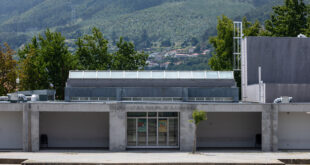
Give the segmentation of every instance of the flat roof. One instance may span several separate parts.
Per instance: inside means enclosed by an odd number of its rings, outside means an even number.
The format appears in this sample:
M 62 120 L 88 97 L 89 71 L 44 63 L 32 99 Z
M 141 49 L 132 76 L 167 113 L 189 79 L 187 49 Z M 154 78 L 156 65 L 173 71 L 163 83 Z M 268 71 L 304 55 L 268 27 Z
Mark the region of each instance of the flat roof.
M 233 71 L 70 71 L 69 74 L 69 79 L 234 79 L 234 76 Z

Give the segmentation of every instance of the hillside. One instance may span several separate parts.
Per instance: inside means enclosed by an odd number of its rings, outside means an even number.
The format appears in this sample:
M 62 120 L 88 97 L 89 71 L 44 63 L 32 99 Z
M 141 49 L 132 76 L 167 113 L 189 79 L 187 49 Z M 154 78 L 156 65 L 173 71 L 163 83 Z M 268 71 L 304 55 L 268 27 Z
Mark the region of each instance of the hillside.
M 157 47 L 164 41 L 169 41 L 177 46 L 190 38 L 200 38 L 205 32 L 214 31 L 217 21 L 217 16 L 224 14 L 232 18 L 236 18 L 255 11 L 259 13 L 261 7 L 270 2 L 267 0 L 26 0 L 1 0 L 0 11 L 0 42 L 7 42 L 15 49 L 23 44 L 34 35 L 48 28 L 62 32 L 68 39 L 75 39 L 83 34 L 90 32 L 90 28 L 94 26 L 99 27 L 110 41 L 116 40 L 119 36 L 123 36 L 128 39 L 134 41 L 138 48 L 143 48 L 152 46 Z M 145 41 L 149 41 L 148 45 Z

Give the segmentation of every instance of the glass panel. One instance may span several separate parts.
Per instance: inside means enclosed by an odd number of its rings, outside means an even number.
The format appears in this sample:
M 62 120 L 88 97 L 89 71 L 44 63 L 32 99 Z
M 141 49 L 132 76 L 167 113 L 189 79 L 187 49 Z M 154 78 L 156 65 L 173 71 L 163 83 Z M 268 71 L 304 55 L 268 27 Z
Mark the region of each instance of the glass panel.
M 206 73 L 206 77 L 209 79 L 218 79 L 218 72 L 210 72 L 210 71 Z
M 139 73 L 138 77 L 139 75 L 139 79 L 147 79 L 151 78 L 151 72 L 139 72 L 138 75 Z
M 169 119 L 169 146 L 177 146 L 178 144 L 178 119 Z
M 127 115 L 129 117 L 146 117 L 146 112 L 128 112 Z
M 96 72 L 84 72 L 84 78 L 96 78 Z
M 152 78 L 156 78 L 155 79 L 157 78 L 160 79 L 164 78 L 164 72 L 152 72 Z
M 83 78 L 83 72 L 70 72 L 70 78 Z
M 193 72 L 193 78 L 198 79 L 205 79 L 205 72 Z
M 165 72 L 166 78 L 171 79 L 177 79 L 178 77 L 178 72 L 172 72 L 168 71 L 170 72 Z
M 125 72 L 125 78 L 137 78 L 137 72 Z
M 178 116 L 178 112 L 159 112 L 159 117 L 177 117 Z
M 158 122 L 158 143 L 160 146 L 164 146 L 167 145 L 167 119 L 159 119 Z
M 191 79 L 192 77 L 191 72 L 180 72 L 180 76 L 179 74 L 180 78 L 182 78 Z
M 100 72 L 100 70 L 97 74 L 97 78 L 110 78 L 110 72 Z
M 123 79 L 123 72 L 112 72 L 111 74 L 111 78 L 119 79 Z
M 219 73 L 220 77 L 220 78 L 229 79 L 233 79 L 234 75 L 233 77 L 233 72 L 228 71 L 226 72 L 219 72 L 220 74 Z
M 157 113 L 155 112 L 148 112 L 148 116 L 151 117 L 156 117 L 157 115 Z
M 127 145 L 130 146 L 136 146 L 136 119 L 127 119 Z
M 155 146 L 156 144 L 156 137 L 157 131 L 156 133 L 157 128 L 156 130 L 157 123 L 157 119 L 148 119 L 148 145 L 151 146 Z
M 146 139 L 147 125 L 146 121 L 148 120 L 145 119 L 138 119 L 138 145 L 142 146 L 146 146 Z

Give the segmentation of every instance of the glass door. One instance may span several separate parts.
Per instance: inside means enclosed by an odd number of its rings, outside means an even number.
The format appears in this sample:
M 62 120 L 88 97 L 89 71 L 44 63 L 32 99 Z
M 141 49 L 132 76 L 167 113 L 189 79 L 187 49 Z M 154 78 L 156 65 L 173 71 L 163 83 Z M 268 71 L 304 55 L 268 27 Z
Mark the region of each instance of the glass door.
M 138 127 L 137 130 L 138 144 L 140 146 L 146 146 L 147 138 L 146 139 L 147 135 L 147 120 L 144 118 L 139 118 L 138 120 L 137 118 L 138 124 L 137 123 Z
M 174 148 L 179 146 L 179 118 L 178 112 L 136 112 L 138 113 L 132 112 L 127 112 L 127 147 L 132 148 Z

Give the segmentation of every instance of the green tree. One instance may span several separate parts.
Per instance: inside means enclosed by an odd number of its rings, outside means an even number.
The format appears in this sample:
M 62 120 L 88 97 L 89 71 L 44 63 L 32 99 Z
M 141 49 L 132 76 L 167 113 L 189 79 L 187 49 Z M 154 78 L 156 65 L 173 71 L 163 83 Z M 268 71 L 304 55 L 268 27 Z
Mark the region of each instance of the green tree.
M 140 52 L 135 51 L 135 47 L 133 43 L 131 42 L 124 41 L 122 37 L 121 36 L 119 42 L 117 42 L 118 51 L 113 54 L 113 61 L 112 68 L 110 69 L 119 70 L 135 70 L 142 69 L 147 65 L 146 60 L 148 59 L 148 55 L 143 52 L 144 51 Z
M 7 43 L 4 43 L 4 47 L 3 48 L 0 44 L 0 85 L 1 83 L 0 90 L 0 97 L 1 95 L 5 95 L 8 93 L 12 92 L 16 89 L 16 85 L 17 71 L 16 73 L 17 67 L 17 63 L 13 58 L 13 56 L 15 53 L 9 46 Z
M 19 51 L 21 71 L 20 70 L 21 75 L 20 80 L 22 89 L 41 89 L 50 87 L 56 90 L 56 99 L 64 99 L 64 89 L 68 76 L 70 70 L 76 69 L 76 60 L 74 56 L 68 51 L 68 48 L 65 43 L 65 38 L 58 32 L 52 32 L 48 29 L 44 32 L 44 36 L 40 34 L 37 40 L 37 36 L 33 38 L 32 43 L 28 44 L 26 47 Z
M 307 19 L 309 16 L 309 11 L 303 0 L 285 0 L 285 2 L 283 6 L 277 6 L 273 7 L 273 13 L 271 14 L 271 18 L 265 22 L 266 31 L 267 29 L 271 34 L 272 36 L 287 37 L 296 37 L 298 34 L 306 32 L 310 27 L 308 26 L 307 28 Z
M 206 112 L 202 111 L 194 110 L 193 114 L 192 112 L 192 118 L 194 119 L 189 121 L 192 123 L 194 123 L 195 127 L 194 143 L 192 153 L 196 153 L 196 151 L 197 145 L 196 147 L 197 141 L 197 130 L 199 125 L 202 121 L 207 120 L 207 117 Z
M 209 64 L 212 70 L 232 70 L 233 68 L 233 21 L 227 17 L 223 15 L 222 14 L 222 18 L 218 17 L 217 32 L 217 36 L 211 37 L 209 38 L 209 42 L 212 44 L 215 49 L 215 51 L 209 61 Z
M 48 76 L 48 79 L 50 83 L 56 91 L 56 98 L 59 99 L 63 99 L 64 97 L 64 89 L 69 73 L 70 70 L 76 69 L 76 64 L 77 62 L 74 56 L 68 51 L 68 47 L 65 43 L 65 37 L 62 36 L 61 33 L 57 32 L 52 32 L 48 29 L 44 32 L 45 36 L 39 35 L 40 49 L 39 51 L 44 60 L 45 63 Z
M 112 57 L 111 56 L 108 52 L 108 42 L 104 37 L 102 33 L 98 28 L 94 27 L 92 30 L 92 35 L 84 35 L 83 37 L 78 39 L 76 43 L 77 47 L 76 55 L 79 60 L 79 67 L 80 69 L 89 70 L 102 70 L 109 69 L 111 66 Z
M 20 78 L 19 86 L 19 90 L 29 90 L 46 89 L 50 88 L 50 86 L 48 78 L 48 74 L 46 68 L 46 63 L 45 63 L 43 58 L 40 54 L 38 49 L 38 45 L 37 38 L 33 36 L 32 42 L 27 45 L 22 49 L 18 51 L 18 55 L 20 59 L 19 62 L 19 80 Z

